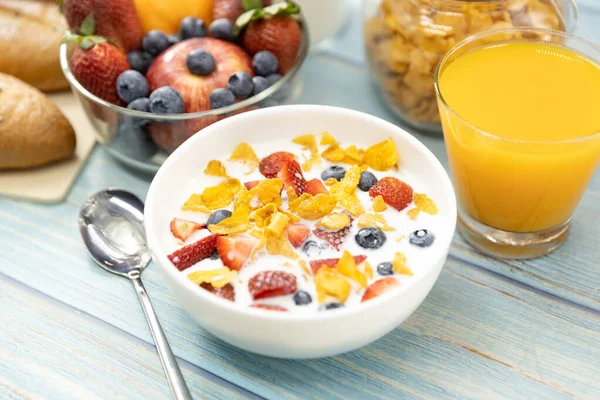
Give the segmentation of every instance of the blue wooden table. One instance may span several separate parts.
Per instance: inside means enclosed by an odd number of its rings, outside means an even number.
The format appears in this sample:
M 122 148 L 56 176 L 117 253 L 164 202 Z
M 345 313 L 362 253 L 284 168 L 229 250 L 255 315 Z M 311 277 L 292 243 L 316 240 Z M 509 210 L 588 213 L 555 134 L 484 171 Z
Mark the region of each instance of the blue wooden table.
M 473 251 L 457 234 L 441 277 L 424 303 L 402 326 L 370 346 L 337 357 L 305 361 L 278 360 L 253 355 L 227 345 L 203 330 L 175 303 L 152 263 L 143 275 L 145 283 L 187 381 L 195 398 L 218 399 L 260 398 L 277 399 L 519 398 L 600 399 L 600 173 L 596 173 L 577 211 L 572 233 L 566 244 L 548 257 L 522 262 L 492 260 Z M 48 206 L 0 198 L 0 399 L 168 399 L 170 394 L 142 312 L 130 284 L 99 269 L 87 256 L 77 231 L 77 215 L 79 207 L 90 194 L 110 186 L 128 188 L 144 199 L 150 181 L 123 168 L 98 146 L 65 202 Z M 304 91 L 300 102 L 336 105 L 365 111 L 393 121 L 373 91 L 362 51 L 359 11 L 357 7 L 351 25 L 334 41 L 320 51 L 313 52 L 303 68 Z M 580 1 L 582 15 L 577 33 L 600 44 L 600 5 L 597 0 Z M 416 134 L 447 166 L 442 138 Z

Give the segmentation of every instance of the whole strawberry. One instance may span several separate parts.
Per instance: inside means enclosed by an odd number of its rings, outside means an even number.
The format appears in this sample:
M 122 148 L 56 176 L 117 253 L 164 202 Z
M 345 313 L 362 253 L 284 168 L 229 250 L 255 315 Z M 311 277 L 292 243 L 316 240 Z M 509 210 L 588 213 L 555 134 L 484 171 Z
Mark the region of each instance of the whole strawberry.
M 143 36 L 142 27 L 133 0 L 61 0 L 60 2 L 62 11 L 70 27 L 75 33 L 79 33 L 82 25 L 88 16 L 93 16 L 95 21 L 95 28 L 92 33 L 109 39 L 126 52 L 140 48 Z
M 275 55 L 279 64 L 279 73 L 283 75 L 290 70 L 295 63 L 297 55 L 299 51 L 302 39 L 302 31 L 299 23 L 294 17 L 286 15 L 275 15 L 275 16 L 263 19 L 254 20 L 249 23 L 243 34 L 243 44 L 247 51 L 252 55 L 264 50 L 269 51 Z
M 93 94 L 100 98 L 113 104 L 124 106 L 124 102 L 118 97 L 116 86 L 116 82 L 119 75 L 130 68 L 126 55 L 121 49 L 107 42 L 91 43 L 84 38 L 83 40 L 75 50 L 69 62 L 70 69 L 74 76 L 81 85 Z

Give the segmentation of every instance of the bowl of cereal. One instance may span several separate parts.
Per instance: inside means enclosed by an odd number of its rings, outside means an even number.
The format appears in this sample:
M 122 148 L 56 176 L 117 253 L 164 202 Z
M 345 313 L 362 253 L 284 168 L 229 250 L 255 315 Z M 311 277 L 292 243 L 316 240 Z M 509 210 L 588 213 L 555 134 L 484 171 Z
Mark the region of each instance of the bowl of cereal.
M 483 31 L 516 27 L 533 27 L 571 32 L 575 27 L 578 15 L 575 0 L 364 0 L 364 36 L 366 53 L 376 86 L 387 106 L 400 120 L 421 131 L 441 133 L 441 127 L 434 87 L 434 71 L 440 60 L 454 45 L 472 35 Z
M 215 123 L 187 141 L 166 160 L 150 185 L 145 208 L 145 230 L 153 257 L 178 303 L 207 330 L 228 343 L 255 353 L 283 358 L 308 358 L 329 356 L 357 349 L 389 333 L 413 313 L 432 288 L 444 264 L 455 229 L 457 215 L 455 195 L 446 171 L 432 153 L 421 143 L 399 127 L 364 113 L 335 107 L 295 105 L 253 111 Z

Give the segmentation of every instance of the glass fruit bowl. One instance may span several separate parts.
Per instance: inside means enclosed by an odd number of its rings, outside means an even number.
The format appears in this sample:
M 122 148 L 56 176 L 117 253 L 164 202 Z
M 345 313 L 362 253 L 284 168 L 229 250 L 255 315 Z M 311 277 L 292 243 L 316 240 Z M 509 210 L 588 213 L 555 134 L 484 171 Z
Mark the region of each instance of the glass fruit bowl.
M 301 84 L 298 73 L 307 55 L 309 47 L 309 36 L 304 19 L 300 16 L 300 24 L 302 28 L 302 40 L 294 65 L 283 77 L 266 89 L 256 95 L 226 107 L 199 112 L 179 114 L 156 114 L 133 110 L 110 103 L 96 96 L 82 86 L 72 74 L 69 63 L 75 44 L 62 44 L 60 48 L 60 61 L 62 70 L 69 83 L 74 94 L 80 103 L 94 128 L 98 141 L 103 144 L 110 154 L 127 166 L 146 173 L 155 173 L 170 153 L 187 139 L 206 127 L 225 118 L 251 110 L 294 102 L 300 94 Z

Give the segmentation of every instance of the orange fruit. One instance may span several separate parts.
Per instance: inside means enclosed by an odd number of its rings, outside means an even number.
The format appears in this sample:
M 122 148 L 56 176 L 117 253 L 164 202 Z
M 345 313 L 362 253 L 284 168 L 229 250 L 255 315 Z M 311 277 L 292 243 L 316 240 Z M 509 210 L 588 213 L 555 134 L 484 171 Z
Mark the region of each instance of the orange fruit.
M 158 29 L 168 34 L 178 34 L 180 21 L 185 17 L 192 16 L 202 19 L 208 27 L 212 21 L 213 0 L 134 0 L 138 15 L 141 21 L 144 33 L 154 29 Z

